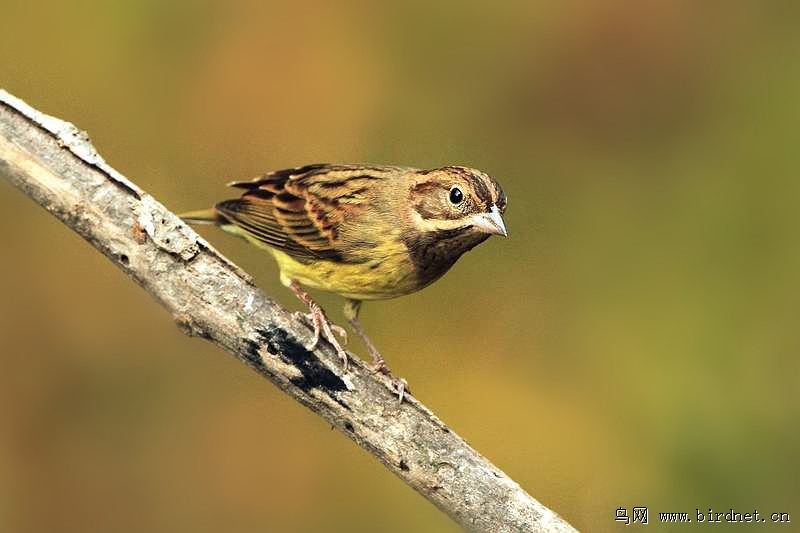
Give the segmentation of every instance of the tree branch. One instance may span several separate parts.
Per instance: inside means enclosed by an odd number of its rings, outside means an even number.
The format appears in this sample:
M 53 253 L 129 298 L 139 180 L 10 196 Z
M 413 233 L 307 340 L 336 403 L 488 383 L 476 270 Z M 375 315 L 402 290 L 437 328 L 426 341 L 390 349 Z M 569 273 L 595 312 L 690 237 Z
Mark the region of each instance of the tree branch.
M 12 183 L 98 249 L 170 311 L 184 333 L 209 339 L 276 384 L 279 388 L 329 422 L 378 459 L 396 475 L 468 530 L 488 532 L 574 532 L 572 526 L 527 494 L 520 486 L 468 445 L 412 396 L 400 404 L 386 377 L 373 375 L 359 359 L 354 361 L 345 375 L 334 351 L 323 341 L 313 353 L 307 350 L 311 336 L 309 328 L 255 287 L 250 278 L 151 196 L 113 169 L 98 155 L 86 135 L 71 124 L 40 113 L 6 92 L 0 89 L 0 172 Z

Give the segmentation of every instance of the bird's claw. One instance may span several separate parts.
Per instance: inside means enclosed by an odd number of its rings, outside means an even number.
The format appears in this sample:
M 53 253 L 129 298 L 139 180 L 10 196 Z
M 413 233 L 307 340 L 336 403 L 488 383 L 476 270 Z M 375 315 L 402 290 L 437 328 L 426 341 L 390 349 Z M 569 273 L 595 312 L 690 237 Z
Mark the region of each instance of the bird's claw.
M 308 349 L 313 351 L 318 346 L 319 340 L 323 337 L 331 344 L 342 362 L 344 372 L 347 372 L 349 367 L 349 357 L 343 348 L 342 345 L 347 343 L 347 333 L 343 328 L 330 322 L 321 307 L 315 303 L 308 306 L 310 313 L 295 313 L 299 316 L 311 323 L 314 331 L 314 337 Z M 335 334 L 338 334 L 342 339 L 342 344 L 340 343 Z
M 392 374 L 390 370 L 383 359 L 374 359 L 370 366 L 369 365 L 370 370 L 374 373 L 379 373 L 387 376 L 392 378 Z
M 376 374 L 382 374 L 388 378 L 391 390 L 398 395 L 398 404 L 402 404 L 404 398 L 406 393 L 410 393 L 407 380 L 401 377 L 394 376 L 384 360 L 383 360 L 378 353 L 369 367 L 372 372 Z M 375 356 L 377 352 L 372 355 Z
M 408 388 L 408 383 L 404 378 L 390 377 L 391 384 L 391 388 L 398 396 L 398 405 L 402 404 L 405 394 L 411 392 Z
M 332 331 L 341 338 L 342 345 L 348 345 L 348 334 L 346 330 L 342 327 L 332 323 L 328 323 Z

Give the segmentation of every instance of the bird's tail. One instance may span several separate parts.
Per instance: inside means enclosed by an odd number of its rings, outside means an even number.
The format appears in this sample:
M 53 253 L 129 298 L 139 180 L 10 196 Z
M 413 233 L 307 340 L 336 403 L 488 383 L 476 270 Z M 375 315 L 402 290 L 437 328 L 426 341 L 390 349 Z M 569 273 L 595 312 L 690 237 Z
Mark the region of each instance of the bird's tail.
M 212 224 L 219 225 L 225 222 L 224 218 L 213 208 L 192 211 L 179 214 L 178 216 L 186 222 L 190 224 Z

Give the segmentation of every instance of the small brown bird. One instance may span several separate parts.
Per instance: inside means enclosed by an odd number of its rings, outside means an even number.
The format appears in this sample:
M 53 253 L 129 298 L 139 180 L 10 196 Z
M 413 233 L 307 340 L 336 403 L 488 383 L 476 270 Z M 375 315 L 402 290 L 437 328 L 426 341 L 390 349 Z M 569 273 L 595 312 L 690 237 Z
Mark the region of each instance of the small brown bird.
M 343 329 L 331 323 L 321 308 L 301 286 L 333 292 L 346 297 L 345 316 L 353 329 L 363 340 L 372 357 L 374 370 L 390 374 L 383 358 L 364 332 L 357 318 L 362 300 L 388 299 L 420 290 L 441 277 L 462 255 L 494 234 L 507 236 L 502 214 L 506 206 L 506 197 L 499 184 L 485 173 L 459 165 L 426 170 L 388 166 L 314 164 L 303 167 L 272 172 L 251 181 L 233 182 L 230 186 L 245 190 L 239 198 L 223 201 L 210 209 L 182 214 L 189 223 L 212 223 L 270 252 L 278 263 L 282 283 L 308 306 L 315 334 L 312 350 L 322 335 L 333 345 L 347 370 L 348 357 L 333 332 L 345 337 Z

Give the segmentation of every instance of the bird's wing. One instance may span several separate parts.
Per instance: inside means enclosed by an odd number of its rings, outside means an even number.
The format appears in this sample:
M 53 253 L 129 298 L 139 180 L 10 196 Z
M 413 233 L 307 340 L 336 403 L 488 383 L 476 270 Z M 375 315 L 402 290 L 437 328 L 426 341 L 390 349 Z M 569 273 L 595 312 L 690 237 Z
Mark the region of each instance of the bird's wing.
M 369 205 L 368 185 L 372 180 L 383 179 L 393 171 L 392 167 L 372 167 L 316 164 L 304 167 L 273 172 L 251 181 L 234 182 L 229 186 L 245 189 L 241 197 L 219 203 L 214 207 L 224 218 L 244 231 L 248 236 L 284 252 L 298 260 L 306 262 L 320 259 L 347 262 L 348 257 L 339 239 L 342 224 Z

